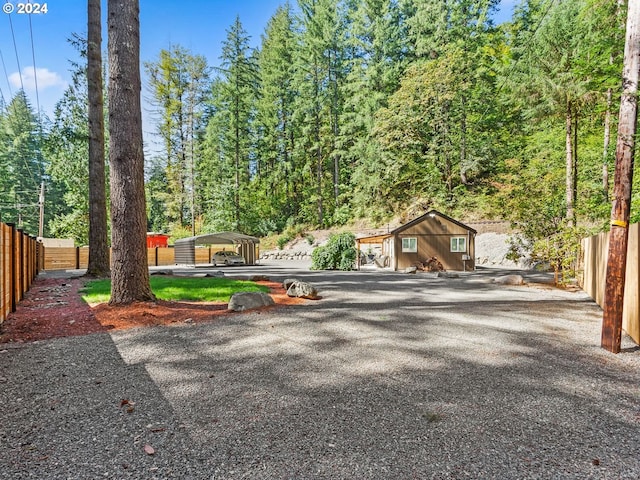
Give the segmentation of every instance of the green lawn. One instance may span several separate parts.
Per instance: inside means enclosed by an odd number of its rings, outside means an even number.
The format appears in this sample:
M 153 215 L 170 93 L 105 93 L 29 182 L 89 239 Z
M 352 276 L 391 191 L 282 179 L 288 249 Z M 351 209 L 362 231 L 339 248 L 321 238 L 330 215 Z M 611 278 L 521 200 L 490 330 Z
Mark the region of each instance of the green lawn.
M 231 280 L 227 278 L 203 277 L 195 278 L 191 277 L 151 276 L 150 281 L 152 290 L 158 299 L 172 301 L 228 302 L 233 293 L 249 291 L 258 292 L 256 291 L 268 292 L 269 288 L 250 281 Z M 107 279 L 102 280 L 93 280 L 88 282 L 81 291 L 83 299 L 90 304 L 107 303 L 110 298 L 111 281 Z

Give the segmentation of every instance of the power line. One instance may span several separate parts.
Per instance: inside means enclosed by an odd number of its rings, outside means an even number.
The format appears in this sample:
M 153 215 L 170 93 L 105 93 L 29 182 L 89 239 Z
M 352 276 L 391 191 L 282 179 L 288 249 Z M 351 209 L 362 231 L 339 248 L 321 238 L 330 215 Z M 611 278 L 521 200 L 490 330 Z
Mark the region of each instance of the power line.
M 31 47 L 33 63 L 33 71 L 36 94 L 37 117 L 37 121 L 39 132 L 37 138 L 38 159 L 41 160 L 42 156 L 41 152 L 42 124 L 39 97 L 39 91 L 37 81 L 37 76 L 35 60 L 35 51 L 33 39 L 33 34 L 31 14 L 29 16 L 29 26 L 31 42 Z M 22 94 L 26 103 L 27 97 L 26 92 L 24 87 L 23 74 L 20 63 L 16 39 L 12 19 L 12 15 L 8 13 L 8 16 L 14 49 L 20 82 Z M 43 169 L 42 162 L 38 160 L 38 168 L 37 177 L 35 176 L 27 159 L 23 157 L 23 161 L 28 172 L 35 186 L 38 187 L 40 183 L 40 179 L 43 175 Z M 6 67 L 5 74 L 6 76 Z
M 20 65 L 19 58 L 13 25 L 12 19 L 12 15 L 8 14 L 7 16 L 9 20 L 13 43 L 18 69 L 18 73 L 20 81 L 21 88 L 24 93 L 24 86 L 21 66 Z
M 31 46 L 31 51 L 32 55 L 34 80 L 36 96 L 36 104 L 39 120 L 40 118 L 40 109 L 39 94 L 37 77 L 38 77 L 37 73 L 35 55 L 34 43 L 33 36 L 32 21 L 31 19 L 32 15 L 30 14 L 28 15 L 29 21 L 29 26 Z
M 12 92 L 10 83 L 4 60 L 4 59 L 1 49 L 0 52 L 0 59 L 2 63 L 4 74 L 7 81 L 7 85 L 9 90 L 9 98 L 13 97 L 13 93 Z M 3 99 L 4 101 L 4 96 Z
M 38 164 L 40 169 L 39 175 L 41 179 L 44 174 L 42 162 L 42 151 L 41 149 L 43 133 L 42 122 L 42 117 L 39 99 L 38 79 L 35 56 L 35 50 L 33 37 L 32 18 L 32 14 L 28 14 L 29 22 L 29 26 L 33 67 L 34 83 L 35 87 L 38 128 L 38 133 L 37 144 L 39 160 Z

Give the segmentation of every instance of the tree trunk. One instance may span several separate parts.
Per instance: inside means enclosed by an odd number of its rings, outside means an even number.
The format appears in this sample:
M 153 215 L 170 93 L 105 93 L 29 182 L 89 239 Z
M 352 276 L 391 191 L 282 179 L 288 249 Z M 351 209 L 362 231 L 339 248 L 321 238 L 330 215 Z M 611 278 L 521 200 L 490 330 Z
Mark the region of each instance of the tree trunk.
M 611 225 L 607 266 L 601 346 L 605 349 L 614 353 L 620 353 L 628 238 L 628 225 L 630 214 L 635 140 L 637 121 L 637 101 L 638 83 L 640 72 L 640 1 L 633 0 L 628 3 L 627 22 L 623 74 L 623 87 L 619 115 L 614 186 L 614 196 L 611 217 Z
M 602 184 L 603 194 L 605 201 L 609 201 L 609 158 L 610 134 L 611 130 L 612 108 L 612 104 L 613 92 L 612 88 L 608 88 L 606 99 L 606 107 L 604 123 L 603 155 L 602 170 Z M 623 0 L 618 0 L 616 14 L 617 19 L 622 19 L 622 14 Z M 609 59 L 609 64 L 612 66 L 619 52 L 611 52 Z M 617 42 L 618 36 L 616 33 L 615 38 Z M 621 24 L 621 28 L 623 28 L 624 24 Z
M 466 110 L 466 103 L 464 95 L 462 95 L 461 100 L 461 109 L 462 113 L 461 120 L 460 158 L 460 180 L 462 184 L 466 186 L 470 184 L 466 175 L 467 155 L 467 139 L 466 137 L 467 133 Z
M 321 134 L 319 96 L 319 92 L 318 63 L 316 60 L 314 63 L 314 119 L 314 138 L 316 145 L 316 177 L 317 201 L 318 226 L 322 226 L 324 222 L 323 189 L 322 181 L 323 175 L 323 157 L 321 143 Z
M 234 111 L 235 122 L 234 133 L 234 151 L 235 173 L 234 213 L 235 226 L 236 230 L 240 224 L 240 133 L 239 124 L 240 120 L 239 101 L 240 90 L 238 85 L 236 83 L 234 106 L 235 104 Z
M 606 108 L 604 123 L 604 137 L 603 146 L 602 169 L 602 184 L 603 194 L 606 201 L 609 201 L 609 183 L 608 160 L 608 153 L 610 142 L 611 116 L 612 98 L 612 90 L 610 87 L 607 91 Z
M 101 11 L 100 0 L 88 0 L 87 78 L 88 86 L 89 153 L 89 249 L 87 275 L 99 277 L 108 276 L 110 268 L 107 224 L 105 173 L 104 124 L 101 42 Z
M 139 48 L 139 0 L 108 0 L 109 120 L 110 146 L 112 242 L 112 283 L 110 304 L 115 305 L 156 299 L 150 289 L 146 242 L 146 212 L 144 182 L 144 164 L 141 117 L 141 90 Z
M 575 225 L 574 196 L 574 166 L 572 126 L 573 124 L 573 115 L 571 102 L 567 100 L 566 121 L 566 195 L 566 219 L 569 227 Z

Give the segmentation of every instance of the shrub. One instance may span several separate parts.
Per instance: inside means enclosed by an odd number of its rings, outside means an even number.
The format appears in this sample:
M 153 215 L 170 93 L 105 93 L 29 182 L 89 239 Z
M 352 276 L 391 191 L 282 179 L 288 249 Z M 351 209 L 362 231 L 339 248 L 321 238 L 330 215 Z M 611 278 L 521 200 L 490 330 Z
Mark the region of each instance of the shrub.
M 355 235 L 348 232 L 338 234 L 334 234 L 330 236 L 326 245 L 316 248 L 312 254 L 312 261 L 311 270 L 340 270 L 345 271 L 352 270 L 356 261 L 357 253 L 355 246 Z

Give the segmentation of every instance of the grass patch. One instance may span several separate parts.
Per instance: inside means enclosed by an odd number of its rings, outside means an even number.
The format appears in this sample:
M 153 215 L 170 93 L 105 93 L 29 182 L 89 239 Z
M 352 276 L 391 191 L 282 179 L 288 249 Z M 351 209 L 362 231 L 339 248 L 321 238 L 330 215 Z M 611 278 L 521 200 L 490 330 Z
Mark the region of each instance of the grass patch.
M 219 302 L 227 303 L 233 294 L 239 292 L 268 292 L 269 288 L 254 282 L 212 277 L 197 278 L 189 277 L 169 277 L 151 276 L 150 281 L 151 289 L 158 299 L 169 301 L 186 301 Z M 88 281 L 81 290 L 82 298 L 89 304 L 105 303 L 109 301 L 111 293 L 111 281 L 106 279 Z

